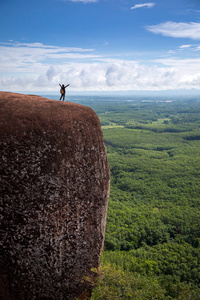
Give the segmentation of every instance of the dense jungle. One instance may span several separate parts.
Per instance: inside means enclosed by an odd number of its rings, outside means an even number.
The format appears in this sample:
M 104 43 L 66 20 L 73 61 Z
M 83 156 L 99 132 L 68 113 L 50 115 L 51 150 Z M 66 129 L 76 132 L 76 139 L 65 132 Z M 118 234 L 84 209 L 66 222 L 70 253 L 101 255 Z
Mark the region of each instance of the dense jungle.
M 92 300 L 107 299 L 200 299 L 200 184 L 199 180 L 200 170 L 200 98 L 176 98 L 168 100 L 164 99 L 123 100 L 123 101 L 111 99 L 104 101 L 96 100 L 90 105 L 100 117 L 111 173 L 111 185 L 104 250 L 101 259 L 101 266 L 99 270 L 92 270 L 100 274 L 92 294 Z

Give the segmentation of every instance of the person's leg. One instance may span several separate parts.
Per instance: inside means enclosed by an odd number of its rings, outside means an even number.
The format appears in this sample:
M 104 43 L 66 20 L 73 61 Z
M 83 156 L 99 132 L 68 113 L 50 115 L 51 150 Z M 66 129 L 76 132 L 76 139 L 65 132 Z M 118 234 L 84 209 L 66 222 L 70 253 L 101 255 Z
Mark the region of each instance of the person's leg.
M 65 92 L 63 95 L 63 101 L 65 101 Z

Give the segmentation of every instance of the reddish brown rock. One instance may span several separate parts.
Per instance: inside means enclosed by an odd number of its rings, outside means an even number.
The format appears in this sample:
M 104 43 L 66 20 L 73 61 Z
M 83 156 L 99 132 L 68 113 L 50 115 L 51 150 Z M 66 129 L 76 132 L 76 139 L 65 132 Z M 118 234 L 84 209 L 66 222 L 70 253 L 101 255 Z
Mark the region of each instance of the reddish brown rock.
M 109 190 L 109 168 L 105 151 L 102 132 L 98 118 L 90 108 L 73 103 L 50 100 L 37 96 L 15 94 L 0 92 L 0 102 L 1 196 L 1 226 L 0 247 L 1 252 L 0 263 L 0 294 L 2 300 L 63 300 L 69 300 L 78 298 L 90 288 L 83 279 L 91 273 L 91 268 L 98 266 L 100 256 L 103 246 Z

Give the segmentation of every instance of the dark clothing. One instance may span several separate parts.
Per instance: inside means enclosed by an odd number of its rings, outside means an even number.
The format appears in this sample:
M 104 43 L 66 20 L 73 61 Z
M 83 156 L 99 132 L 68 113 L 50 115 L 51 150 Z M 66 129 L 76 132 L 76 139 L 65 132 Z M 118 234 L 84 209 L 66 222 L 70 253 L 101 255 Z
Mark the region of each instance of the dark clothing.
M 63 102 L 65 99 L 65 88 L 69 86 L 69 84 L 65 86 L 64 84 L 60 85 L 62 84 L 59 84 L 61 88 L 61 96 L 59 100 L 61 100 L 63 97 Z

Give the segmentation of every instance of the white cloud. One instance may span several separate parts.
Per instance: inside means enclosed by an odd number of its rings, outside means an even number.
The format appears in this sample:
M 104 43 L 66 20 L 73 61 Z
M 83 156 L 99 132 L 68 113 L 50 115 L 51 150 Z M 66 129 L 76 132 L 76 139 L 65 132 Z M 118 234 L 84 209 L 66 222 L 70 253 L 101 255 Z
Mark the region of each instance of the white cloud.
M 8 43 L 6 43 L 0 42 L 0 46 L 4 46 L 4 44 L 7 48 L 8 46 L 18 48 L 32 48 L 47 49 L 51 49 L 53 51 L 58 51 L 73 52 L 78 51 L 80 52 L 93 51 L 93 49 L 86 49 L 75 47 L 61 47 L 49 45 L 45 45 L 41 43 L 22 43 L 11 41 Z
M 161 23 L 157 25 L 147 26 L 146 29 L 151 32 L 157 34 L 161 34 L 165 36 L 177 38 L 188 38 L 196 40 L 199 40 L 200 38 L 200 23 L 191 22 L 189 23 L 184 23 L 168 22 L 164 22 L 166 23 Z
M 95 55 L 91 49 L 46 46 L 42 44 L 0 44 L 0 90 L 14 91 L 33 92 L 45 91 L 49 92 L 54 91 L 59 91 L 58 83 L 70 83 L 70 91 L 116 91 L 139 90 L 162 90 L 187 88 L 188 89 L 195 88 L 200 89 L 200 59 L 159 59 L 146 63 L 141 63 L 130 60 L 116 59 Z
M 187 44 L 189 45 L 182 45 L 178 47 L 178 51 L 181 52 L 186 52 L 190 53 L 190 55 L 195 52 L 199 51 L 200 50 L 200 46 L 197 44 L 192 44 L 194 45 Z
M 155 3 L 145 3 L 141 4 L 136 4 L 132 7 L 130 8 L 132 9 L 143 8 L 144 7 L 151 8 L 155 6 Z
M 187 49 L 192 47 L 192 45 L 182 45 L 178 47 L 181 49 Z
M 37 75 L 45 71 L 47 66 L 54 64 L 54 62 L 59 60 L 59 64 L 65 63 L 68 61 L 85 59 L 99 58 L 100 56 L 93 54 L 93 49 L 87 49 L 72 47 L 60 47 L 45 45 L 37 43 L 30 44 L 14 43 L 0 43 L 0 60 L 1 72 L 5 74 L 10 72 L 15 73 L 33 74 Z
M 185 88 L 185 89 L 189 88 L 193 88 L 200 89 L 200 58 L 192 59 L 179 59 L 170 58 L 166 59 L 159 59 L 155 60 L 156 63 L 160 63 L 168 67 L 173 68 L 175 69 L 177 74 L 176 79 L 176 85 L 181 87 L 179 88 Z M 177 76 L 180 76 L 179 79 Z

